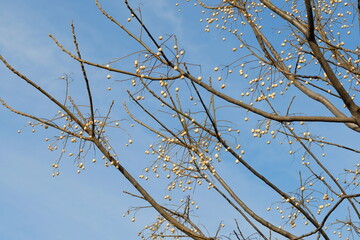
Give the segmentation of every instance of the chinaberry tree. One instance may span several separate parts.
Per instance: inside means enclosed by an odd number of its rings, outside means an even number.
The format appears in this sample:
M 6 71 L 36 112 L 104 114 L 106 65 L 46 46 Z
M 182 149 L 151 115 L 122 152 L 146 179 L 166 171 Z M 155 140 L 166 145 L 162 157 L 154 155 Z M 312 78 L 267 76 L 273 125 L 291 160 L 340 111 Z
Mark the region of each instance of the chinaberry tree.
M 126 0 L 122 3 L 129 13 L 129 17 L 113 16 L 96 1 L 99 10 L 114 26 L 114 31 L 120 30 L 138 46 L 126 55 L 98 63 L 82 57 L 74 26 L 71 24 L 74 52 L 54 36 L 50 35 L 57 47 L 80 65 L 83 84 L 82 94 L 87 96 L 87 103 L 79 105 L 67 91 L 63 99 L 59 99 L 5 60 L 6 56 L 0 58 L 7 68 L 58 107 L 58 111 L 51 119 L 16 110 L 2 98 L 1 103 L 12 112 L 29 118 L 31 127 L 42 126 L 56 130 L 60 133 L 48 138 L 48 149 L 61 155 L 53 165 L 53 176 L 58 176 L 62 158 L 74 158 L 80 174 L 91 161 L 95 162 L 94 154 L 100 152 L 103 163 L 125 177 L 137 191 L 129 196 L 141 199 L 158 213 L 158 217 L 138 233 L 142 239 L 328 239 L 335 237 L 357 240 L 360 235 L 359 188 L 359 165 L 355 139 L 344 143 L 333 136 L 360 132 L 360 107 L 356 103 L 360 73 L 359 28 L 359 2 L 352 0 L 284 0 L 280 1 L 260 0 L 251 1 L 235 0 L 210 1 L 180 0 L 174 8 L 200 8 L 199 18 L 206 28 L 191 31 L 218 32 L 220 48 L 226 45 L 228 58 L 219 60 L 218 66 L 206 66 L 201 62 L 193 62 L 174 33 L 155 37 L 140 10 Z M 102 110 L 94 99 L 98 93 L 87 69 L 96 69 L 104 73 L 104 77 L 126 88 L 128 99 L 123 109 L 132 125 L 136 125 L 153 134 L 154 143 L 144 150 L 143 173 L 136 178 L 126 167 L 132 156 L 118 151 L 111 141 L 113 135 L 131 133 L 132 128 L 117 121 L 118 108 L 113 108 L 114 102 Z M 206 214 L 211 214 L 211 200 L 215 193 L 218 199 L 216 205 L 231 208 L 236 218 L 225 227 L 221 216 L 212 216 L 219 221 L 216 227 L 201 216 L 199 209 L 209 207 Z M 167 193 L 161 197 L 144 187 L 144 182 L 150 178 L 167 185 Z M 249 180 L 262 184 L 261 190 L 249 191 L 251 186 L 240 186 L 245 174 Z M 282 177 L 278 171 L 279 165 L 286 165 L 291 161 Z M 262 199 L 263 206 L 254 206 L 249 199 Z M 201 201 L 195 204 L 198 191 L 202 196 Z M 344 156 L 344 160 L 333 158 L 331 154 Z M 108 98 L 117 93 L 109 88 Z M 78 147 L 76 152 L 67 151 L 72 146 Z M 245 154 L 245 147 L 251 148 L 250 154 Z M 128 144 L 141 139 L 129 139 Z M 66 88 L 73 86 L 66 81 Z M 266 159 L 260 154 L 266 151 Z M 277 147 L 278 142 L 286 146 Z

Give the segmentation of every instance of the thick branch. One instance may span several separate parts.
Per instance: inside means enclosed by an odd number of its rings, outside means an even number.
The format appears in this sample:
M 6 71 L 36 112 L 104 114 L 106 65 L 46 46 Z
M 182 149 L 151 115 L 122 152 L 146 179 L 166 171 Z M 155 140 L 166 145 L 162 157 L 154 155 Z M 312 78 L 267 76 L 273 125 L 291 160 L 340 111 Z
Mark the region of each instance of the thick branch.
M 151 206 L 171 224 L 178 229 L 184 233 L 188 236 L 195 240 L 207 240 L 211 239 L 201 235 L 197 234 L 190 229 L 186 227 L 174 218 L 160 205 L 150 195 L 136 180 L 118 161 L 114 159 L 110 153 L 108 152 L 97 138 L 93 138 L 93 142 L 97 147 L 104 155 L 115 167 L 139 192 L 143 196 L 145 200 L 151 204 Z
M 313 52 L 315 57 L 316 57 L 330 81 L 332 85 L 340 96 L 348 109 L 353 116 L 355 121 L 356 122 L 359 127 L 360 125 L 360 111 L 359 113 L 360 107 L 358 106 L 357 106 L 336 76 L 331 67 L 325 58 L 318 45 L 315 40 L 308 39 L 309 45 Z

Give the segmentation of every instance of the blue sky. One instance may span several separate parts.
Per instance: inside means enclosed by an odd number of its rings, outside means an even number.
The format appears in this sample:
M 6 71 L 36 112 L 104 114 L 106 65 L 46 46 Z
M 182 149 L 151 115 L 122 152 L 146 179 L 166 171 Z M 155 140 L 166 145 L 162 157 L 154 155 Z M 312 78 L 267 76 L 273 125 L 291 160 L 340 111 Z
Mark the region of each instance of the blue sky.
M 114 239 L 120 236 L 124 238 L 136 236 L 137 232 L 146 224 L 140 218 L 135 224 L 131 224 L 131 217 L 122 217 L 128 207 L 136 204 L 137 200 L 123 194 L 122 190 L 134 191 L 114 169 L 105 168 L 102 163 L 79 174 L 75 173 L 77 169 L 71 161 L 64 163 L 61 177 L 53 178 L 51 165 L 58 156 L 47 151 L 47 144 L 43 139 L 47 136 L 41 131 L 37 134 L 32 134 L 27 124 L 28 120 L 15 115 L 2 108 L 0 114 L 2 137 L 0 166 L 0 239 Z M 59 80 L 63 73 L 72 74 L 76 77 L 80 76 L 77 65 L 61 52 L 52 42 L 48 35 L 53 34 L 67 44 L 71 43 L 71 33 L 70 24 L 73 20 L 78 31 L 84 33 L 92 40 L 90 45 L 83 41 L 84 56 L 100 57 L 101 61 L 107 61 L 109 55 L 114 58 L 113 49 L 107 49 L 103 41 L 112 37 L 112 26 L 99 12 L 93 1 L 8 1 L 1 4 L 0 31 L 2 36 L 0 42 L 1 53 L 11 63 L 37 82 L 45 83 L 47 89 L 54 92 L 64 86 Z M 55 108 L 42 97 L 20 81 L 1 66 L 1 83 L 0 94 L 7 102 L 20 110 L 51 116 Z M 113 6 L 118 6 L 119 15 L 128 13 L 123 10 L 122 2 L 112 1 Z M 115 50 L 122 56 L 121 47 Z M 23 129 L 21 134 L 17 134 L 17 129 Z M 145 210 L 143 213 L 144 221 L 147 214 Z M 158 3 L 167 5 L 164 1 Z
M 144 203 L 122 193 L 122 190 L 135 191 L 114 169 L 105 168 L 101 163 L 90 167 L 81 174 L 77 174 L 75 164 L 71 161 L 63 161 L 61 175 L 55 178 L 51 177 L 52 171 L 51 164 L 58 158 L 58 154 L 47 152 L 47 144 L 44 140 L 48 135 L 42 131 L 32 133 L 25 118 L 20 117 L 2 108 L 0 114 L 2 137 L 0 164 L 0 239 L 14 240 L 29 239 L 103 239 L 133 238 L 150 220 L 156 215 L 151 211 L 143 210 L 135 223 L 131 224 L 131 217 L 122 217 L 129 206 L 140 206 Z M 47 35 L 52 33 L 65 45 L 72 47 L 70 23 L 74 21 L 83 55 L 101 62 L 106 62 L 112 58 L 124 55 L 127 45 L 131 44 L 98 10 L 93 1 L 5 1 L 0 11 L 0 50 L 2 55 L 17 68 L 56 95 L 59 88 L 63 94 L 64 85 L 59 78 L 64 74 L 68 74 L 75 79 L 81 76 L 77 64 L 59 50 Z M 31 113 L 49 117 L 58 110 L 41 96 L 1 66 L 1 81 L 0 96 L 15 108 Z M 185 27 L 179 18 L 173 1 L 151 1 L 155 4 L 143 5 L 144 12 L 149 11 L 153 14 L 154 9 L 159 9 L 164 13 L 150 17 L 147 12 L 148 20 L 160 27 L 155 29 L 159 33 L 166 29 L 170 31 L 184 31 Z M 106 6 L 114 16 L 130 16 L 121 1 L 112 1 Z M 133 166 L 129 165 L 130 170 L 142 171 Z M 108 48 L 107 42 L 112 42 L 113 48 Z M 137 134 L 144 134 L 140 128 Z M 22 134 L 16 133 L 21 128 Z M 116 40 L 121 44 L 113 44 Z M 150 138 L 146 144 L 151 144 Z
M 55 131 L 36 128 L 36 133 L 32 133 L 27 120 L 12 113 L 4 108 L 0 108 L 0 123 L 2 135 L 0 149 L 0 239 L 10 240 L 15 239 L 134 239 L 138 231 L 156 215 L 152 210 L 143 210 L 136 215 L 136 222 L 131 224 L 131 216 L 123 217 L 129 206 L 143 206 L 143 202 L 122 193 L 123 189 L 135 193 L 135 191 L 118 172 L 113 169 L 104 167 L 102 163 L 88 164 L 86 170 L 79 174 L 73 160 L 62 159 L 60 176 L 53 178 L 51 165 L 59 156 L 55 153 L 48 152 L 45 138 L 57 135 Z M 137 49 L 133 42 L 104 17 L 98 10 L 93 1 L 75 1 L 65 0 L 47 1 L 43 0 L 31 1 L 15 0 L 3 2 L 0 12 L 0 53 L 16 68 L 61 99 L 64 94 L 64 82 L 60 79 L 65 73 L 72 78 L 70 94 L 81 103 L 86 101 L 78 64 L 57 48 L 47 34 L 52 34 L 63 44 L 73 51 L 70 23 L 74 22 L 83 56 L 101 64 L 130 53 L 132 49 Z M 161 0 L 145 1 L 141 6 L 144 19 L 155 36 L 170 34 L 176 34 L 180 44 L 186 51 L 186 56 L 191 62 L 203 65 L 199 73 L 207 73 L 215 66 L 228 63 L 233 57 L 229 57 L 232 48 L 237 43 L 233 41 L 222 42 L 223 32 L 206 33 L 202 30 L 204 26 L 199 20 L 200 9 L 191 7 L 180 1 L 180 9 L 175 6 L 176 1 Z M 241 143 L 247 151 L 246 155 L 264 175 L 271 176 L 275 183 L 283 184 L 285 178 L 296 179 L 297 175 L 287 169 L 299 169 L 297 160 L 301 155 L 289 158 L 287 145 L 264 145 L 264 141 L 250 139 Z M 45 117 L 51 117 L 57 110 L 54 106 L 19 79 L 12 75 L 4 66 L 0 66 L 0 97 L 16 109 Z M 147 130 L 137 127 L 130 131 L 136 143 L 125 150 L 124 144 L 130 138 L 125 132 L 121 131 L 113 136 L 114 144 L 120 146 L 117 151 L 127 160 L 126 165 L 135 176 L 143 173 L 142 168 L 146 157 L 142 153 L 155 139 Z M 260 182 L 254 181 L 246 171 L 226 165 L 222 170 L 225 175 L 231 176 L 230 181 L 242 197 L 259 212 L 265 209 L 269 190 L 263 187 Z M 120 106 L 124 100 L 129 102 L 121 86 L 115 82 L 106 80 L 106 72 L 89 68 L 88 73 L 98 94 L 94 98 L 98 108 L 103 108 L 100 113 L 105 114 L 111 98 L 103 97 L 108 95 L 107 86 L 120 93 L 114 97 L 117 102 L 118 119 L 127 118 Z M 227 208 L 213 208 L 210 213 L 206 207 L 217 206 L 222 203 L 212 192 L 205 196 L 201 188 L 195 197 L 202 203 L 199 212 L 208 222 L 209 231 L 213 233 L 221 220 L 231 225 L 236 215 Z M 129 16 L 122 1 L 108 1 L 103 7 L 124 23 Z M 329 139 L 339 139 L 355 147 L 355 135 L 343 127 L 336 125 L 338 130 L 328 132 Z M 354 156 L 341 153 L 330 148 L 327 154 L 337 161 L 330 165 L 336 167 L 338 161 L 346 161 L 348 166 L 354 165 Z M 143 184 L 158 196 L 164 194 L 166 187 L 152 180 Z M 243 122 L 239 125 L 248 132 L 254 125 Z M 329 126 L 314 125 L 318 132 L 328 130 Z M 273 214 L 263 213 L 267 218 L 274 219 Z M 137 114 L 142 114 L 133 105 L 129 104 Z M 124 128 L 130 128 L 128 122 L 124 121 Z M 294 186 L 284 185 L 285 189 L 290 190 Z M 129 1 L 135 6 L 139 5 L 138 1 Z M 129 23 L 130 28 L 137 29 L 133 23 Z M 265 194 L 256 197 L 260 191 Z M 225 114 L 224 119 L 231 118 Z

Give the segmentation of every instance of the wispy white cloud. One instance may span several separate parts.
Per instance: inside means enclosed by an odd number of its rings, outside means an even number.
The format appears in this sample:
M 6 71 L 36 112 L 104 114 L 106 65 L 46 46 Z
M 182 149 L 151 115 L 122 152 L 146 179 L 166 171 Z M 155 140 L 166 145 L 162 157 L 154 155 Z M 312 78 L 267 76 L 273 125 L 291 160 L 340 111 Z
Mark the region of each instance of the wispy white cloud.
M 49 29 L 50 25 L 46 22 L 38 22 L 34 19 L 29 21 L 29 17 L 26 11 L 30 11 L 26 6 L 20 7 L 15 11 L 12 9 L 16 6 L 9 5 L 7 6 L 3 6 L 0 16 L 0 33 L 2 37 L 0 39 L 0 50 L 2 55 L 14 57 L 17 61 L 22 63 L 29 62 L 32 64 L 46 66 L 54 53 L 46 40 L 48 37 L 40 30 L 45 28 Z

